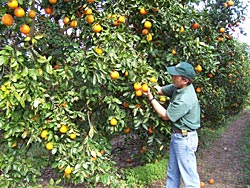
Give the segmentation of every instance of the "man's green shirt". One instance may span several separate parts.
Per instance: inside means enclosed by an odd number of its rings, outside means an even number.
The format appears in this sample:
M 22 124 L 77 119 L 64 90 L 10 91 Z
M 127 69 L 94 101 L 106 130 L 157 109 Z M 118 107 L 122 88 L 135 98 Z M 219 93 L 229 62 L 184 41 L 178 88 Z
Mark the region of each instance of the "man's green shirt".
M 172 129 L 194 130 L 198 129 L 200 126 L 200 107 L 198 99 L 194 88 L 192 84 L 189 85 L 184 88 L 180 89 L 176 88 L 173 84 L 169 84 L 171 85 L 163 86 L 162 89 L 163 94 L 171 98 L 170 104 L 169 105 L 167 109 L 167 114 L 169 118 L 172 123 Z

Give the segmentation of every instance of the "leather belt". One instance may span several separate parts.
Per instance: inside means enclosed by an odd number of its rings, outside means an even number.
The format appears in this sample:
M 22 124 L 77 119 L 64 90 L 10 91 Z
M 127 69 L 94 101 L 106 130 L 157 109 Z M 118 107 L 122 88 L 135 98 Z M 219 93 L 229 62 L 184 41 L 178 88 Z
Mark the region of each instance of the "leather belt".
M 175 129 L 171 129 L 171 133 L 178 133 L 182 134 L 183 137 L 187 137 L 188 133 L 189 132 L 196 131 L 194 130 L 190 131 L 191 130 L 185 130 Z

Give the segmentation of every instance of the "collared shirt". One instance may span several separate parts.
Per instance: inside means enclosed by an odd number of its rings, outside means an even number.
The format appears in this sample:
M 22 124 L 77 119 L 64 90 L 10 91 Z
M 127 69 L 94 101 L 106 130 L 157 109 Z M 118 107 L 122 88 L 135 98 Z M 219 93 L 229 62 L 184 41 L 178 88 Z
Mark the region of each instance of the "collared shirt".
M 163 94 L 171 98 L 170 104 L 169 105 L 167 109 L 167 114 L 169 118 L 172 123 L 172 128 L 174 129 L 195 130 L 199 128 L 200 126 L 200 107 L 198 99 L 194 88 L 192 84 L 189 85 L 181 89 L 176 88 L 173 84 L 169 84 L 171 85 L 163 86 L 162 89 Z

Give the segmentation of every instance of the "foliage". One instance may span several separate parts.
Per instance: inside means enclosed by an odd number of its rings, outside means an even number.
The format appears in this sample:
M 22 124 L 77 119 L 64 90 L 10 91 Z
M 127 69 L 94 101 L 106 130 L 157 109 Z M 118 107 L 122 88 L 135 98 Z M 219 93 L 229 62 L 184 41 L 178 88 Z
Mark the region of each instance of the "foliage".
M 8 7 L 7 0 L 0 3 L 0 13 L 1 19 L 6 13 L 13 16 L 14 24 L 7 26 L 1 23 L 0 27 L 1 35 L 0 58 L 1 84 L 0 95 L 0 130 L 1 148 L 7 148 L 0 158 L 2 164 L 10 160 L 16 161 L 13 165 L 0 165 L 0 175 L 18 185 L 35 182 L 36 177 L 40 177 L 40 170 L 48 165 L 58 172 L 62 183 L 85 184 L 93 187 L 99 183 L 115 187 L 122 178 L 115 168 L 111 153 L 112 149 L 111 140 L 115 137 L 124 136 L 129 132 L 137 137 L 140 145 L 144 148 L 143 152 L 138 152 L 146 162 L 151 162 L 159 159 L 166 154 L 169 140 L 170 123 L 162 120 L 152 109 L 146 98 L 135 93 L 133 86 L 135 82 L 146 83 L 151 87 L 156 98 L 166 107 L 169 103 L 168 99 L 161 100 L 152 87 L 157 84 L 163 85 L 171 82 L 169 75 L 166 75 L 165 67 L 183 61 L 188 61 L 196 67 L 200 65 L 203 69 L 197 71 L 197 76 L 194 85 L 202 89 L 198 94 L 202 109 L 202 125 L 206 127 L 213 126 L 215 122 L 223 122 L 226 116 L 236 113 L 241 109 L 249 91 L 249 55 L 244 44 L 240 44 L 231 36 L 235 29 L 244 18 L 244 8 L 241 2 L 235 1 L 232 7 L 225 7 L 222 1 L 205 1 L 203 9 L 199 10 L 194 6 L 202 1 L 185 1 L 175 2 L 162 0 L 103 1 L 58 0 L 53 4 L 46 0 L 39 1 L 33 0 L 24 1 L 18 0 L 18 5 L 25 10 L 25 17 L 16 16 L 15 11 Z M 41 158 L 34 161 L 29 155 L 29 151 L 38 148 Z M 142 33 L 146 21 L 150 21 L 152 25 L 147 34 Z M 95 22 L 91 23 L 86 21 L 87 14 L 92 14 Z M 33 19 L 27 14 L 29 10 L 35 10 L 37 15 Z M 27 24 L 30 31 L 24 31 L 19 29 L 23 24 Z M 139 13 L 143 6 L 147 11 L 146 16 Z M 18 167 L 24 171 L 22 175 L 14 168 Z M 198 23 L 199 27 L 193 28 L 193 23 Z M 225 32 L 219 32 L 221 27 L 225 28 Z

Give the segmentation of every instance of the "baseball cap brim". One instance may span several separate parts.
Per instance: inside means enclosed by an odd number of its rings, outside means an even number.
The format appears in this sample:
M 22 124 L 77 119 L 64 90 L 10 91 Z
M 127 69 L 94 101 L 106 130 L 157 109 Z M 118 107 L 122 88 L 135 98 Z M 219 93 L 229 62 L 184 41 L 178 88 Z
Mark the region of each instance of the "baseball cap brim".
M 176 70 L 175 66 L 170 66 L 172 67 L 166 67 L 167 71 L 170 75 L 174 75 L 175 76 L 180 75 Z

